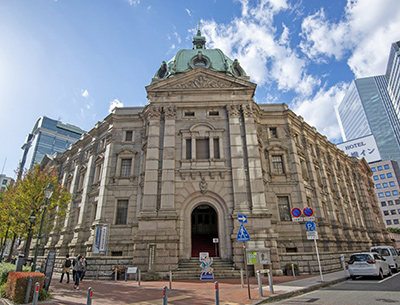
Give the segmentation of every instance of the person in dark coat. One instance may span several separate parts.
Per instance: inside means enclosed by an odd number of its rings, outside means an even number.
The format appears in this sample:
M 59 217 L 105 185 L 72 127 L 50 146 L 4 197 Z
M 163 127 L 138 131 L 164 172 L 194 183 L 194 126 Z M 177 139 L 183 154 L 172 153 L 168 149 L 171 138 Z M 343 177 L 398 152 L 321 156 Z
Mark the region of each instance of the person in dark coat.
M 73 269 L 75 272 L 75 282 L 74 289 L 80 290 L 79 289 L 79 283 L 82 273 L 84 267 L 81 254 L 79 256 L 75 258 L 75 264 L 73 268 Z

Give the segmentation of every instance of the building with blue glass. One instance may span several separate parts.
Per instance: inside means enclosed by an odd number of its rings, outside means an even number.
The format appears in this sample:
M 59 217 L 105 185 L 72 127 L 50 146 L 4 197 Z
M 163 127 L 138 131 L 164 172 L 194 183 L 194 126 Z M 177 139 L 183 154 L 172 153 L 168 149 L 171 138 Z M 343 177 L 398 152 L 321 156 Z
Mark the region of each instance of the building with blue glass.
M 19 173 L 21 175 L 23 171 L 42 161 L 43 157 L 47 154 L 51 155 L 57 152 L 63 152 L 69 148 L 69 146 L 77 141 L 85 131 L 73 125 L 63 123 L 59 121 L 51 119 L 45 116 L 41 116 L 37 121 L 31 132 L 27 137 L 25 142 L 22 147 L 23 151 L 22 160 L 21 158 Z

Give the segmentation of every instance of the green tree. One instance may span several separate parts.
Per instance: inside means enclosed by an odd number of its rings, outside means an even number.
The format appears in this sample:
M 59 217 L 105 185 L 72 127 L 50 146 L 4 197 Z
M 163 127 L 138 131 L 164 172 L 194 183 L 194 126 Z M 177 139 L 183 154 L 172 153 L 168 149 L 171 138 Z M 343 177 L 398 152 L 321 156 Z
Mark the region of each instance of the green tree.
M 0 200 L 0 209 L 6 213 L 1 213 L 1 221 L 2 225 L 1 230 L 3 233 L 4 221 L 10 220 L 10 231 L 16 236 L 26 237 L 26 241 L 28 245 L 27 249 L 29 249 L 33 237 L 38 234 L 45 200 L 43 191 L 50 183 L 54 190 L 52 195 L 48 202 L 43 231 L 48 232 L 55 229 L 55 218 L 62 219 L 66 216 L 67 205 L 71 198 L 69 192 L 61 186 L 57 169 L 53 167 L 42 167 L 39 163 L 25 172 L 20 180 L 17 181 L 13 186 L 8 188 Z M 30 225 L 29 218 L 33 214 L 37 217 L 32 229 L 31 233 L 28 237 L 28 230 Z M 25 253 L 26 258 L 29 253 Z
M 400 228 L 396 228 L 388 227 L 387 230 L 388 231 L 392 233 L 395 233 L 400 234 Z

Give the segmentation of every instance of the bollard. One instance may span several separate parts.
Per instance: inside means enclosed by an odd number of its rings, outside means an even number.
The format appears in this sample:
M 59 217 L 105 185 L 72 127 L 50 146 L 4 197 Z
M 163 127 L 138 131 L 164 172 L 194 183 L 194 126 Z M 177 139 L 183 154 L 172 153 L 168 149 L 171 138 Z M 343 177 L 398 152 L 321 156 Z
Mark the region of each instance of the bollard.
M 163 291 L 163 305 L 167 305 L 168 300 L 167 293 L 167 286 L 164 286 Z
M 292 268 L 293 279 L 294 277 L 295 279 L 295 273 L 294 264 L 291 264 Z
M 27 304 L 29 302 L 29 298 L 32 284 L 33 278 L 33 276 L 30 276 L 28 282 L 26 294 L 24 302 L 24 304 Z
M 257 279 L 258 283 L 259 295 L 261 297 L 263 297 L 262 283 L 260 271 L 258 269 L 257 272 Z
M 219 305 L 219 286 L 217 280 L 215 283 L 215 305 Z
M 92 303 L 93 292 L 92 287 L 89 287 L 88 290 L 87 298 L 87 302 L 86 305 L 91 305 Z
M 344 271 L 344 276 L 347 277 L 346 265 L 344 255 L 345 254 L 341 254 L 341 259 Z
M 138 273 L 138 286 L 142 285 L 141 284 L 141 271 L 139 268 Z
M 243 269 L 240 269 L 241 284 L 241 288 L 244 288 L 244 278 Z
M 36 282 L 35 286 L 35 290 L 34 292 L 32 305 L 37 305 L 38 301 L 39 290 L 39 286 L 40 286 L 38 282 Z
M 270 292 L 272 294 L 274 294 L 273 285 L 273 281 L 272 272 L 271 268 L 268 273 L 268 278 L 269 282 Z
M 100 266 L 97 266 L 96 275 L 96 280 L 99 280 L 99 272 Z
M 171 291 L 172 287 L 172 272 L 170 269 L 169 274 L 169 288 Z
M 114 281 L 117 281 L 117 275 L 118 269 L 116 266 L 115 271 L 115 277 Z
M 128 274 L 128 272 L 125 272 L 125 277 L 124 278 L 125 282 L 127 282 Z

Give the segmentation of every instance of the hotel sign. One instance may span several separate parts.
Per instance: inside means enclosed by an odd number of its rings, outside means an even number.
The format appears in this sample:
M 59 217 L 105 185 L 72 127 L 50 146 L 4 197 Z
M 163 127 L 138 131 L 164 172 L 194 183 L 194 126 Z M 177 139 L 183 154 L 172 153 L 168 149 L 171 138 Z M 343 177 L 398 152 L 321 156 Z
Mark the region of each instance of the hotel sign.
M 360 159 L 364 157 L 368 163 L 382 160 L 375 140 L 374 135 L 370 135 L 364 137 L 349 141 L 344 142 L 336 145 L 338 148 L 344 151 L 346 155 L 356 157 Z

